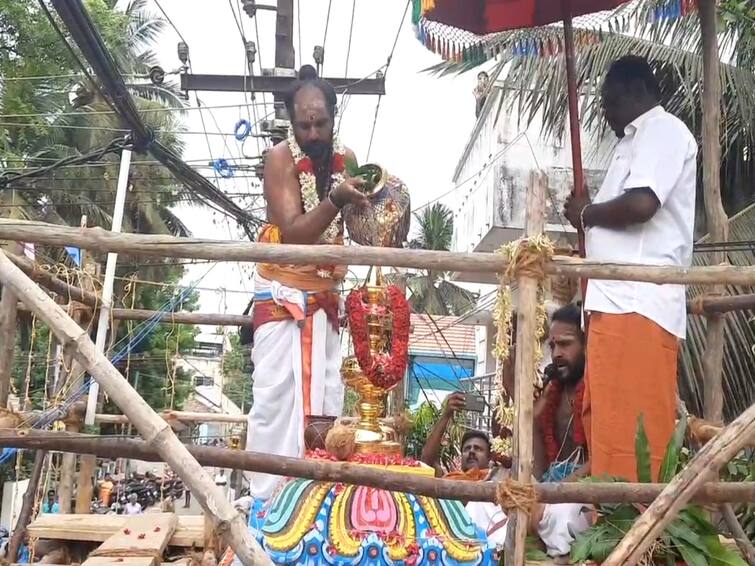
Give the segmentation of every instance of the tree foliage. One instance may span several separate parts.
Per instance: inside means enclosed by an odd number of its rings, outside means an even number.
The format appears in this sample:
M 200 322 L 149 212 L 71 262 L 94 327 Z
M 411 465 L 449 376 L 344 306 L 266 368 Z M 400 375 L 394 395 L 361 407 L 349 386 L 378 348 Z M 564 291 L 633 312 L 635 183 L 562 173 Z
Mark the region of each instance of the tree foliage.
M 576 70 L 580 100 L 580 121 L 584 129 L 600 138 L 608 133 L 602 118 L 599 89 L 611 61 L 629 54 L 646 56 L 660 80 L 664 108 L 681 118 L 700 140 L 702 129 L 702 63 L 700 26 L 696 10 L 680 18 L 657 18 L 658 3 L 653 0 L 637 0 L 622 5 L 609 15 L 600 18 L 600 26 L 592 16 L 574 19 L 580 42 L 576 50 Z M 752 0 L 727 0 L 719 6 L 718 39 L 721 53 L 719 69 L 722 82 L 722 120 L 720 136 L 722 152 L 721 187 L 724 206 L 729 214 L 739 211 L 755 199 L 755 162 L 752 158 L 755 147 L 755 5 Z M 567 131 L 568 115 L 566 69 L 563 56 L 554 57 L 537 54 L 517 55 L 520 46 L 535 41 L 540 45 L 560 45 L 563 40 L 563 28 L 558 24 L 530 30 L 518 30 L 485 36 L 486 53 L 501 53 L 495 74 L 506 87 L 500 91 L 498 112 L 517 112 L 524 126 L 537 116 L 542 119 L 542 135 L 550 139 L 563 137 Z M 432 69 L 440 73 L 464 72 L 485 61 L 478 59 L 473 62 L 447 62 Z M 700 205 L 703 194 L 698 190 Z
M 37 2 L 0 1 L 0 175 L 10 178 L 15 174 L 51 164 L 62 158 L 90 154 L 123 137 L 129 130 L 103 98 L 97 82 L 90 83 Z M 123 10 L 116 9 L 116 0 L 86 0 L 86 7 L 96 27 L 119 66 L 146 123 L 155 131 L 156 138 L 177 152 L 182 148 L 175 134 L 180 131 L 180 109 L 183 104 L 171 85 L 153 86 L 145 76 L 156 60 L 152 47 L 166 23 L 148 10 L 146 0 L 130 0 Z M 86 214 L 89 226 L 111 227 L 120 156 L 116 153 L 99 156 L 85 165 L 57 168 L 36 177 L 14 181 L 0 191 L 0 216 L 34 219 L 77 226 Z M 175 355 L 193 347 L 194 328 L 188 325 L 156 325 L 145 340 L 118 367 L 135 384 L 137 372 L 139 390 L 153 408 L 180 407 L 191 388 L 190 374 L 174 367 Z M 185 235 L 189 232 L 170 208 L 185 197 L 184 188 L 162 167 L 157 167 L 134 154 L 124 212 L 123 230 L 128 232 Z M 180 291 L 176 286 L 183 273 L 183 268 L 163 259 L 146 260 L 120 255 L 114 291 L 116 306 L 159 310 Z M 51 360 L 47 353 L 48 333 L 43 323 L 35 322 L 33 345 L 31 319 L 22 316 L 13 382 L 23 397 L 28 370 L 31 408 L 40 408 L 44 403 L 44 383 L 50 380 Z M 36 246 L 36 262 L 52 265 L 60 275 L 81 287 L 92 281 L 60 248 Z M 145 323 L 116 322 L 113 351 L 118 351 L 131 332 L 144 327 Z M 193 310 L 197 298 L 193 295 L 183 299 L 182 310 Z M 130 279 L 159 281 L 167 286 L 127 283 Z M 105 254 L 92 254 L 90 259 L 104 266 Z
M 414 312 L 433 315 L 459 315 L 473 307 L 477 298 L 476 294 L 454 284 L 448 280 L 448 273 L 431 270 L 427 270 L 411 275 L 407 278 L 407 286 L 411 292 L 409 300 Z M 423 209 L 421 214 L 415 213 L 419 228 L 417 236 L 408 243 L 410 247 L 418 249 L 449 251 L 451 247 L 453 234 L 453 215 L 451 210 L 443 204 L 437 203 Z
M 251 406 L 253 398 L 252 393 L 252 377 L 253 367 L 248 346 L 241 345 L 238 333 L 229 333 L 231 348 L 224 354 L 223 363 L 223 393 L 241 409 L 244 414 Z

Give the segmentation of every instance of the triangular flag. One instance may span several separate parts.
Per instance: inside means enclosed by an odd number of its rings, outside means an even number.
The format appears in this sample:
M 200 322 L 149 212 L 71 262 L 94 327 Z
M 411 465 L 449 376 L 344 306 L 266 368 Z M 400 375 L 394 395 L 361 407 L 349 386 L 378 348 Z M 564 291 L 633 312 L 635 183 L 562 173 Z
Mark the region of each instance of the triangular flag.
M 65 246 L 65 248 L 71 258 L 77 267 L 81 267 L 81 250 L 78 248 L 69 246 Z
M 33 243 L 25 243 L 23 244 L 24 248 L 24 255 L 30 259 L 33 260 L 35 259 L 35 247 Z

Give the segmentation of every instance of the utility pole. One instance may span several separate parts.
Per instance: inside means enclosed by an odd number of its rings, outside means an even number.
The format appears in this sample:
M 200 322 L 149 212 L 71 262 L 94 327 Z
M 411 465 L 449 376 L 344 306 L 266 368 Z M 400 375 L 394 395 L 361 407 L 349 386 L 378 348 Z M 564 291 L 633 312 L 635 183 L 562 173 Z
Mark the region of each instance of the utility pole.
M 276 18 L 276 39 L 275 66 L 276 70 L 283 69 L 290 71 L 289 76 L 295 77 L 295 52 L 293 42 L 293 33 L 294 5 L 293 0 L 278 0 Z M 286 114 L 283 102 L 283 95 L 279 93 L 274 95 L 275 107 L 275 116 L 276 120 L 286 120 L 290 118 Z
M 185 91 L 208 91 L 270 93 L 274 95 L 275 109 L 275 120 L 261 120 L 260 130 L 267 133 L 275 143 L 285 139 L 289 120 L 283 102 L 283 98 L 291 83 L 296 80 L 295 53 L 293 41 L 294 0 L 278 0 L 277 6 L 256 4 L 256 0 L 243 0 L 244 11 L 252 18 L 256 17 L 259 10 L 276 11 L 275 69 L 262 69 L 262 75 L 248 75 L 244 76 L 196 74 L 184 72 L 180 75 L 181 89 Z M 338 94 L 379 95 L 385 94 L 385 79 L 381 75 L 374 78 L 325 78 L 331 83 Z

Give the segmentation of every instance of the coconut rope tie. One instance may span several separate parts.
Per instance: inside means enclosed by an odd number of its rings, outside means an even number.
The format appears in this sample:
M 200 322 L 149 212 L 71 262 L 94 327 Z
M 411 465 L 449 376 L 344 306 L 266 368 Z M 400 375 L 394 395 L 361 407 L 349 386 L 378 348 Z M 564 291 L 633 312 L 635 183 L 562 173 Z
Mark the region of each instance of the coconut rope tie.
M 511 478 L 507 478 L 498 483 L 497 488 L 497 501 L 500 507 L 508 512 L 513 511 L 520 510 L 530 514 L 537 503 L 535 489 L 533 483 L 522 483 Z
M 552 259 L 554 252 L 553 243 L 544 235 L 539 235 L 533 238 L 523 238 L 506 245 L 502 249 L 503 253 L 507 256 L 509 264 L 504 274 L 504 280 L 511 281 L 519 277 L 528 277 L 539 282 L 546 280 L 545 265 Z

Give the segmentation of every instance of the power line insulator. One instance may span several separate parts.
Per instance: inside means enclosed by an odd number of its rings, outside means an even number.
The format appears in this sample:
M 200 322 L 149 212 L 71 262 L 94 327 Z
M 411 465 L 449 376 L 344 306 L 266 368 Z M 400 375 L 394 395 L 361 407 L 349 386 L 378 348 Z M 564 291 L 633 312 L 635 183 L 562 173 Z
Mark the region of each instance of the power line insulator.
M 163 68 L 159 66 L 152 66 L 149 71 L 149 77 L 151 82 L 155 85 L 159 85 L 163 84 L 165 77 L 165 72 Z
M 242 5 L 244 10 L 251 19 L 255 17 L 257 8 L 256 4 L 256 0 L 242 0 Z
M 250 40 L 245 42 L 245 51 L 250 74 L 253 74 L 252 69 L 252 64 L 255 63 L 257 50 L 256 43 Z
M 185 42 L 181 41 L 177 45 L 177 51 L 178 57 L 183 65 L 187 65 L 189 56 L 189 47 Z

